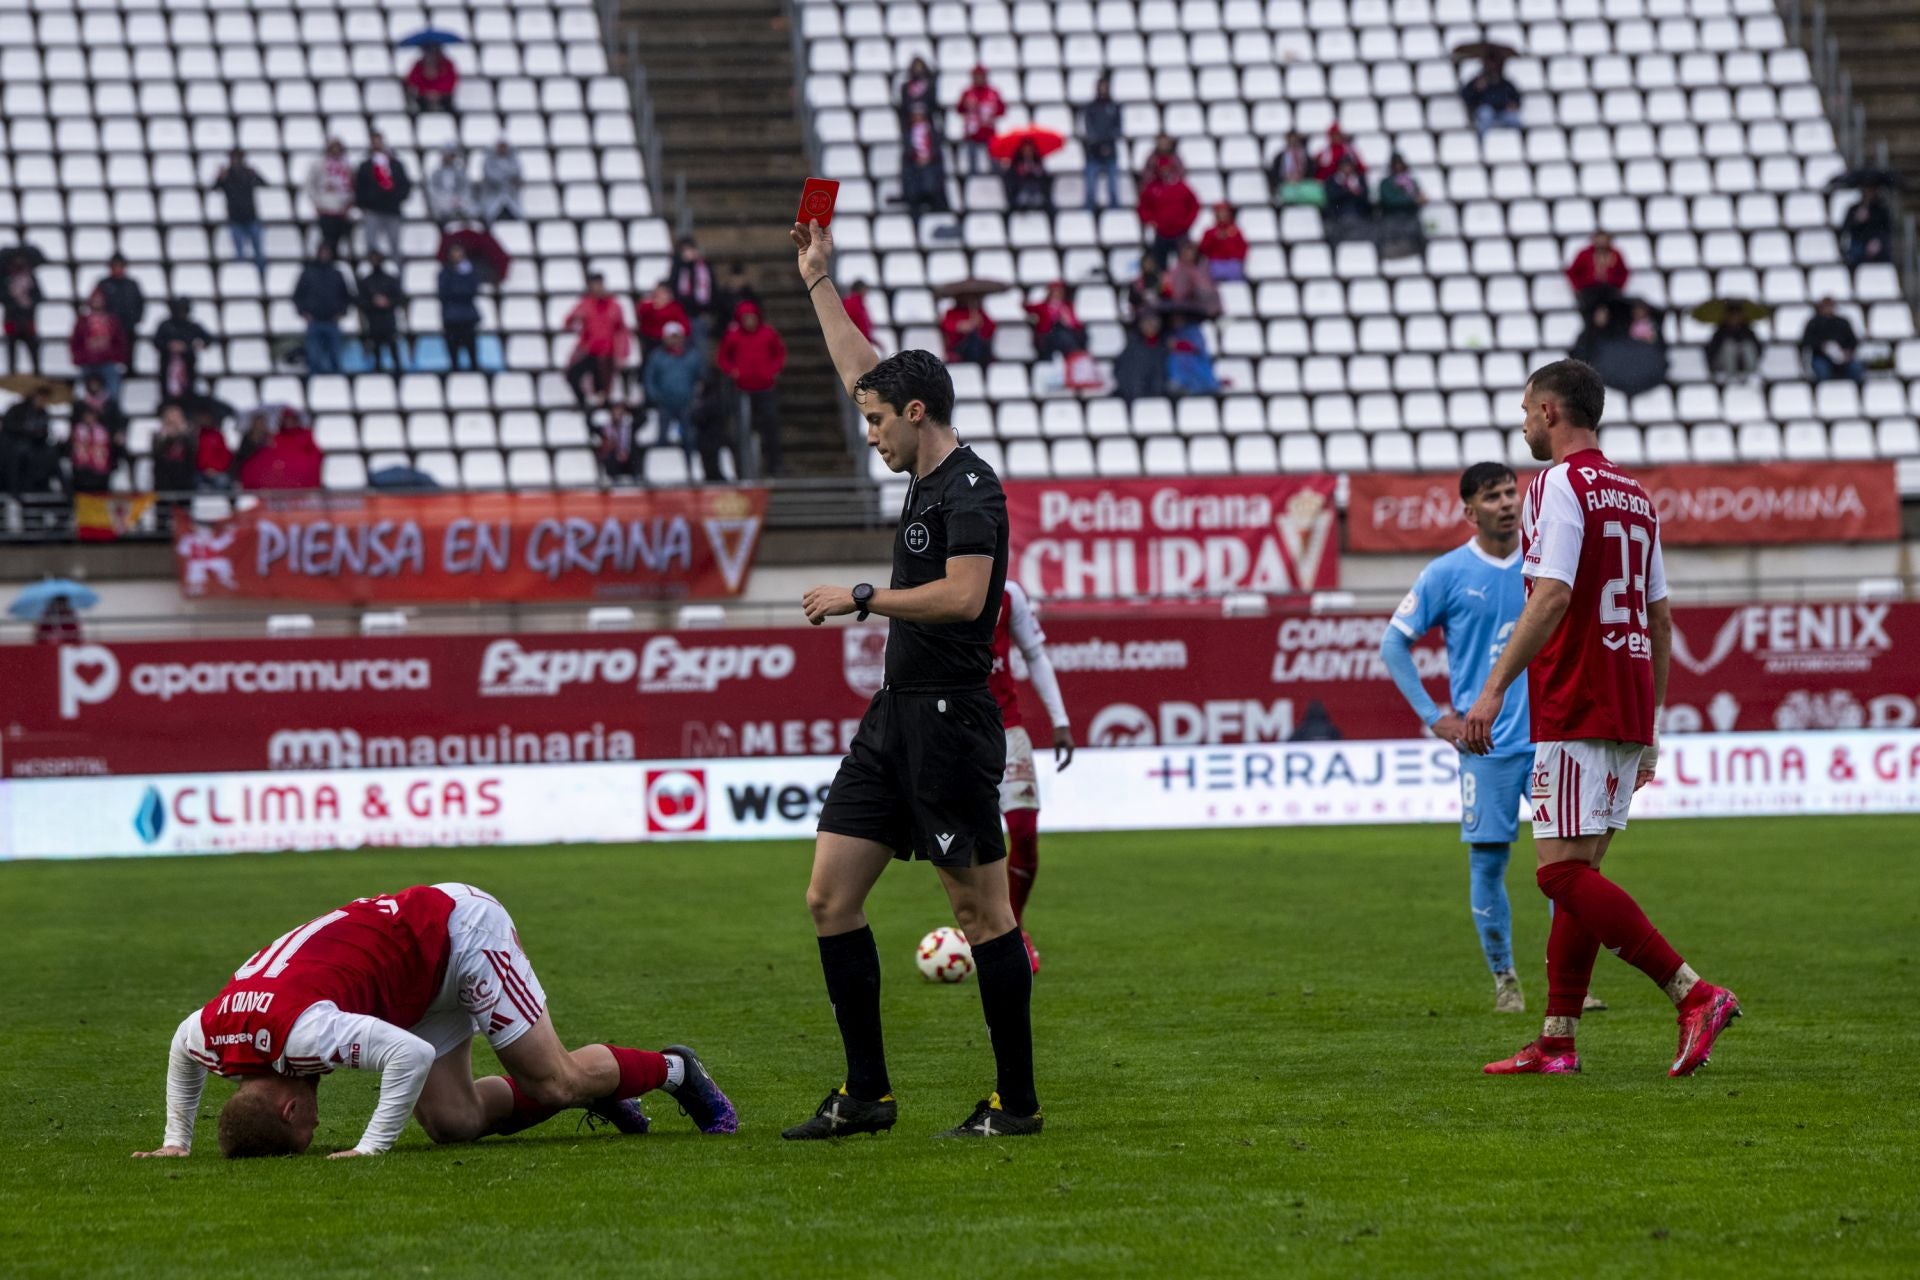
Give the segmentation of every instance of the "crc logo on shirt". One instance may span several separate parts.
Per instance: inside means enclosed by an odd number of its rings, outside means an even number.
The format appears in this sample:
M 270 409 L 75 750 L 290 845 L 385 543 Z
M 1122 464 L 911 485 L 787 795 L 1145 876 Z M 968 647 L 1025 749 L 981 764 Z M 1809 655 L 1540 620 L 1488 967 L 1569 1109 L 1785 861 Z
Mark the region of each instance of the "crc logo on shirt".
M 930 544 L 930 533 L 928 527 L 923 523 L 917 521 L 907 526 L 903 534 L 904 542 L 910 553 L 918 555 L 926 553 Z
M 644 799 L 646 830 L 649 834 L 679 835 L 706 830 L 708 813 L 707 787 L 704 770 L 667 769 L 646 771 Z

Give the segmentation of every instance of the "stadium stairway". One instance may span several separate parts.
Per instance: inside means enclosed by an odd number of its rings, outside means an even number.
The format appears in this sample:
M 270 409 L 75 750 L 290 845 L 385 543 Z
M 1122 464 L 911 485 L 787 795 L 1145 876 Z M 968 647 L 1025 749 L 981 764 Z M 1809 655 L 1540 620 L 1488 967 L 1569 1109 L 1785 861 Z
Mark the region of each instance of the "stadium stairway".
M 1854 96 L 1865 108 L 1868 137 L 1887 141 L 1892 169 L 1910 177 L 1920 174 L 1920 96 L 1913 91 L 1914 66 L 1920 59 L 1920 10 L 1904 0 L 1826 0 L 1827 30 L 1837 39 L 1841 63 L 1850 77 Z
M 683 174 L 693 231 L 719 274 L 733 261 L 743 262 L 772 322 L 786 339 L 789 355 L 781 392 L 788 471 L 797 476 L 845 475 L 853 471 L 841 419 L 841 400 L 824 346 L 818 339 L 813 312 L 797 285 L 787 228 L 808 170 L 805 143 L 795 110 L 796 72 L 781 0 L 623 0 L 622 20 L 637 33 L 639 56 L 648 76 L 665 168 Z

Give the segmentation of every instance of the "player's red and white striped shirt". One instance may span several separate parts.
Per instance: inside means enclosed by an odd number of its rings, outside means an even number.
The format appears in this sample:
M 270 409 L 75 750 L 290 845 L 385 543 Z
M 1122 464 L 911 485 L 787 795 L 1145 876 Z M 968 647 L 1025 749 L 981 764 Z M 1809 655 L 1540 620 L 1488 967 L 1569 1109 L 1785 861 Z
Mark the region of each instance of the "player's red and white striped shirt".
M 1668 596 L 1656 514 L 1644 488 L 1594 449 L 1578 452 L 1537 475 L 1528 487 L 1520 522 L 1524 572 L 1529 596 L 1538 578 L 1553 578 L 1572 586 L 1571 602 L 1562 622 L 1527 669 L 1534 742 L 1592 739 L 1650 744 L 1654 734 L 1653 676 L 1647 606 Z
M 226 987 L 199 1015 L 207 1055 L 192 1051 L 203 1067 L 223 1075 L 323 1073 L 342 1063 L 283 1058 L 292 1028 L 302 1013 L 318 1002 L 329 1001 L 346 1013 L 370 1015 L 402 1029 L 415 1025 L 429 1009 L 445 979 L 449 957 L 448 919 L 455 901 L 439 888 L 418 885 L 395 894 L 357 900 L 288 932 L 243 964 Z

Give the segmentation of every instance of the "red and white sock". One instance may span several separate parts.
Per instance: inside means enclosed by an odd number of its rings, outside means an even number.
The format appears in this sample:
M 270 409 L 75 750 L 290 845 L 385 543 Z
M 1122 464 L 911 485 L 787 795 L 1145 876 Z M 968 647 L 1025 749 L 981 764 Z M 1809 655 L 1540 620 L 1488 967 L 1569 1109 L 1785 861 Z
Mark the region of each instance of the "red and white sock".
M 1542 892 L 1552 900 L 1558 913 L 1569 913 L 1604 946 L 1640 970 L 1664 988 L 1678 973 L 1684 961 L 1651 924 L 1632 896 L 1584 862 L 1564 861 L 1539 868 L 1535 876 Z

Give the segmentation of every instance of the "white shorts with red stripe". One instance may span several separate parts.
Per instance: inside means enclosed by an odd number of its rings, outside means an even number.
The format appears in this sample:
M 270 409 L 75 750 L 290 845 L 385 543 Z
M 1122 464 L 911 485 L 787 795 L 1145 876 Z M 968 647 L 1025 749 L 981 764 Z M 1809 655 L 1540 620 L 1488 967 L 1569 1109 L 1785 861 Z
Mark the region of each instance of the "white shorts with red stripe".
M 1025 728 L 1018 726 L 1004 729 L 1006 744 L 1006 763 L 999 789 L 1000 807 L 1002 814 L 1017 810 L 1037 810 L 1039 806 L 1036 773 L 1031 739 Z
M 447 975 L 437 998 L 410 1032 L 434 1045 L 437 1058 L 461 1048 L 475 1035 L 483 1036 L 496 1051 L 514 1043 L 538 1021 L 545 1009 L 544 991 L 521 945 L 511 916 L 496 899 L 469 884 L 447 883 L 434 886 L 453 898 L 455 905 L 447 923 L 450 949 Z
M 1643 746 L 1639 744 L 1600 740 L 1545 741 L 1536 744 L 1530 794 L 1533 811 L 1533 833 L 1536 839 L 1553 838 L 1567 839 L 1625 828 Z

